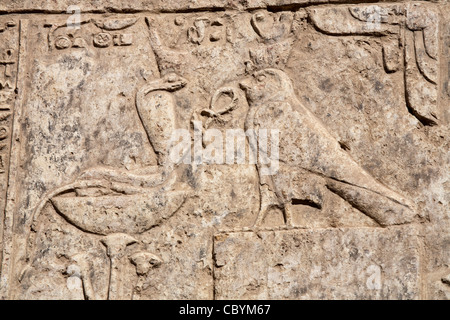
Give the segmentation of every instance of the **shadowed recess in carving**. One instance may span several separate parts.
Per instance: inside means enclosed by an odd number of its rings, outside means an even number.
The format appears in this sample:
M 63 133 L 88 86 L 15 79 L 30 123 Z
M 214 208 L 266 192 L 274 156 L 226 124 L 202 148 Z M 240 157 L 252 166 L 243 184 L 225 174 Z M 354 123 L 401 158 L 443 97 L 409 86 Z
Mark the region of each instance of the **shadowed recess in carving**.
M 294 205 L 304 205 L 312 207 L 318 209 L 322 209 L 322 208 L 321 204 L 315 202 L 311 200 L 305 199 L 297 199 L 293 198 L 291 201 L 291 204 Z

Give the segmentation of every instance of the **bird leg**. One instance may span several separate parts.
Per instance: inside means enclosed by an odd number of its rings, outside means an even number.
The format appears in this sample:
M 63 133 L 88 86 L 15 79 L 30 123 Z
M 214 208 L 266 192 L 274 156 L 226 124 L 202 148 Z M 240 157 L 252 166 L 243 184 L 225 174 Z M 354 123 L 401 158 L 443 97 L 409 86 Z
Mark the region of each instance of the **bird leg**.
M 285 223 L 285 224 L 287 227 L 291 227 L 293 226 L 292 215 L 291 210 L 290 212 L 290 207 L 287 205 L 283 205 L 283 207 L 282 207 Z
M 287 226 L 292 226 L 292 219 L 291 214 L 284 205 L 280 204 L 276 195 L 270 188 L 267 184 L 260 184 L 260 209 L 255 223 L 254 224 L 255 229 L 259 227 L 263 224 L 265 218 L 270 211 L 275 208 L 282 209 L 284 221 Z

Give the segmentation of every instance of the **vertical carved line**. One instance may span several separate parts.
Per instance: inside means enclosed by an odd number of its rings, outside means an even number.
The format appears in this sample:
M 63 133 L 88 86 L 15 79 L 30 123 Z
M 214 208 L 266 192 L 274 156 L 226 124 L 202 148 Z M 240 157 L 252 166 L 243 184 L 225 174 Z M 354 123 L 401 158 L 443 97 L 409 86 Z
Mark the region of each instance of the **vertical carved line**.
M 22 109 L 23 94 L 26 72 L 25 73 L 26 58 L 25 60 L 27 38 L 28 20 L 20 20 L 19 29 L 19 49 L 17 65 L 16 87 L 18 91 L 14 105 L 14 109 L 11 141 L 10 150 L 10 162 L 8 174 L 8 180 L 6 202 L 6 208 L 4 213 L 3 236 L 3 246 L 0 283 L 0 299 L 8 299 L 10 296 L 10 279 L 12 270 L 11 266 L 13 258 L 12 252 L 14 241 L 13 237 L 14 219 L 14 214 L 16 206 L 16 176 L 19 168 L 20 140 L 20 128 Z
M 11 142 L 12 123 L 11 114 L 14 110 L 14 103 L 16 94 L 17 64 L 19 43 L 18 27 L 16 28 L 16 22 L 10 20 L 4 24 L 0 32 L 4 36 L 8 38 L 5 42 L 0 42 L 1 50 L 0 54 L 3 59 L 0 58 L 0 98 L 2 99 L 0 102 L 0 121 L 3 121 L 1 128 L 0 139 L 2 142 L 0 146 L 0 183 L 1 187 L 0 204 L 0 263 L 2 260 L 2 245 L 4 218 L 4 212 L 6 204 L 6 196 L 8 180 L 8 175 L 10 148 Z M 14 46 L 7 40 L 12 40 Z M 10 70 L 14 67 L 16 67 L 15 71 Z M 0 264 L 0 275 L 2 273 Z M 6 43 L 6 46 L 1 46 Z M 9 31 L 10 28 L 14 30 Z
M 212 283 L 213 281 L 212 290 L 212 300 L 217 300 L 216 293 L 216 266 L 215 247 L 215 235 L 213 231 L 212 238 L 212 248 L 211 252 L 212 254 Z
M 419 299 L 422 300 L 429 300 L 428 287 L 427 267 L 426 264 L 430 258 L 425 247 L 425 230 L 424 226 L 418 225 L 418 249 L 419 253 L 418 257 L 419 261 L 419 283 L 420 289 L 419 294 L 420 292 Z

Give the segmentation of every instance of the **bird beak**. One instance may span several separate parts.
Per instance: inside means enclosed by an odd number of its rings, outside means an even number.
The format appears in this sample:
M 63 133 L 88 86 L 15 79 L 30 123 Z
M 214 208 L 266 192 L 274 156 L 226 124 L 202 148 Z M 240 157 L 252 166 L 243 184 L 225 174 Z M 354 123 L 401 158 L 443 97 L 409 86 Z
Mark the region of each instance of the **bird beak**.
M 245 91 L 246 91 L 251 88 L 251 78 L 247 78 L 245 79 L 240 82 L 239 83 L 240 88 Z

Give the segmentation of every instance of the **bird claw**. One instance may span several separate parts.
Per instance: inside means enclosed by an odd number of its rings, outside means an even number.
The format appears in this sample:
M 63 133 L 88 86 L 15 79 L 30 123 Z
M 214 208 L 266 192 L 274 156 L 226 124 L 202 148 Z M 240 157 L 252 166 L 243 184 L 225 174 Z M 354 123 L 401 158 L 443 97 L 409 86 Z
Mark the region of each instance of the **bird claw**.
M 290 212 L 284 206 L 280 208 L 280 206 L 276 205 L 270 205 L 260 209 L 257 218 L 253 226 L 254 229 L 260 229 L 263 224 L 264 220 L 269 212 L 273 209 L 279 209 L 282 211 L 284 220 L 285 227 L 289 228 L 293 226 L 292 219 Z
M 253 228 L 260 228 L 262 225 L 265 218 L 269 212 L 270 206 L 262 206 L 259 211 L 257 218 L 253 226 Z

